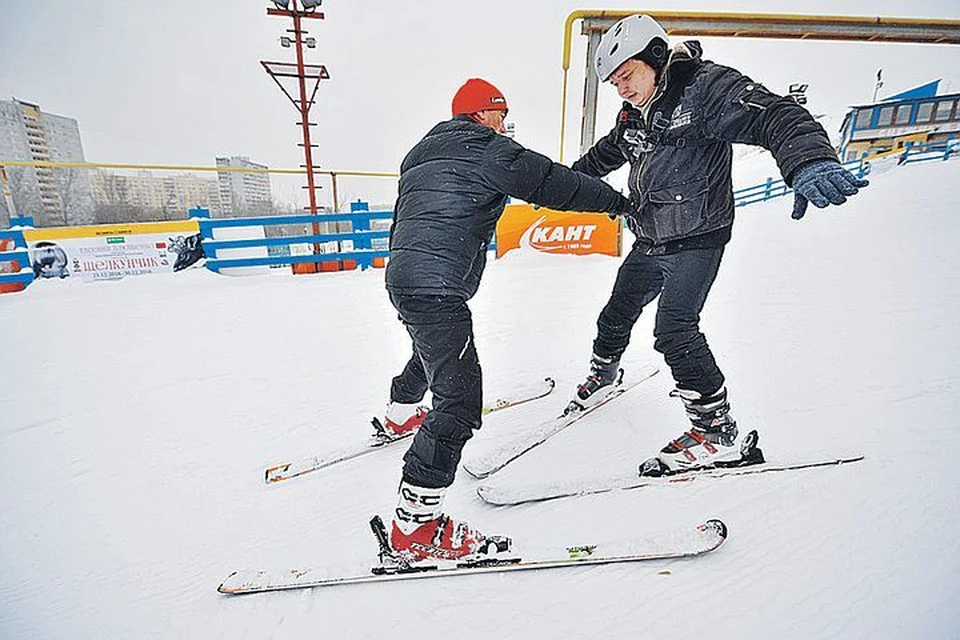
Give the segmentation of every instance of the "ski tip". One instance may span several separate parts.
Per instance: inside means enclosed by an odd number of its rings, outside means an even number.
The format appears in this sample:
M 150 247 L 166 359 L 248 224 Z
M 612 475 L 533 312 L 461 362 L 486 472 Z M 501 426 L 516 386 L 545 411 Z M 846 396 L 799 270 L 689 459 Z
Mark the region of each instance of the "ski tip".
M 698 529 L 704 533 L 711 532 L 718 536 L 722 542 L 728 537 L 728 529 L 725 523 L 718 519 L 712 518 L 697 527 Z
M 551 389 L 555 388 L 556 384 L 555 380 L 551 377 L 544 377 L 544 381 L 550 388 Z

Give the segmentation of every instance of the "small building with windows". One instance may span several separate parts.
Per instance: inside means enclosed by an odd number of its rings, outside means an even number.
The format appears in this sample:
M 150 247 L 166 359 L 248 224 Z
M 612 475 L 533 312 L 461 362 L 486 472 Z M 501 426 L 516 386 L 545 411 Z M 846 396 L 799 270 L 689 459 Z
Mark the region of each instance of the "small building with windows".
M 848 161 L 897 151 L 911 145 L 926 145 L 934 148 L 947 145 L 950 140 L 960 139 L 960 93 L 937 95 L 940 80 L 938 80 L 908 91 L 892 96 L 879 103 L 853 107 L 845 116 L 841 129 L 842 137 L 839 150 L 842 161 Z

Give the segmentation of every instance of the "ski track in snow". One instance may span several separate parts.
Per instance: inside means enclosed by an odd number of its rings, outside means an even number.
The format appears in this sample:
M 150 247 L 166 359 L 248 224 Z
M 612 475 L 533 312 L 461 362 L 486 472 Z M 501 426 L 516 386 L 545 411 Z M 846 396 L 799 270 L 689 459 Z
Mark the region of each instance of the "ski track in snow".
M 733 411 L 742 428 L 758 428 L 768 458 L 787 459 L 863 453 L 867 459 L 850 466 L 708 481 L 505 508 L 485 506 L 474 494 L 478 482 L 461 472 L 449 495 L 447 509 L 485 531 L 507 533 L 535 550 L 551 542 L 575 544 L 645 535 L 719 516 L 730 526 L 730 538 L 718 552 L 693 560 L 229 597 L 214 591 L 231 570 L 373 562 L 376 547 L 366 521 L 393 506 L 404 446 L 274 486 L 263 485 L 264 466 L 327 451 L 367 435 L 371 415 L 382 411 L 391 380 L 409 356 L 409 341 L 383 291 L 382 271 L 301 276 L 219 277 L 200 270 L 107 283 L 39 282 L 20 295 L 0 295 L 0 349 L 7 365 L 0 372 L 0 638 L 423 638 L 450 631 L 460 638 L 627 638 L 644 637 L 795 638 L 960 638 L 956 604 L 960 594 L 960 517 L 954 505 L 960 486 L 952 454 L 960 445 L 959 257 L 960 193 L 943 186 L 957 184 L 960 162 L 907 166 L 873 177 L 873 184 L 843 207 L 809 211 L 803 221 L 790 220 L 790 198 L 743 209 L 701 323 L 728 379 Z M 556 415 L 586 370 L 596 318 L 612 285 L 619 259 L 513 254 L 492 263 L 472 307 L 488 398 L 517 381 L 554 376 L 558 389 L 544 400 L 489 416 L 467 450 L 473 454 L 511 437 L 511 429 Z M 685 427 L 681 404 L 667 397 L 671 377 L 664 367 L 660 375 L 537 448 L 490 479 L 522 482 L 628 471 Z M 652 313 L 644 313 L 635 330 L 624 368 L 662 362 L 652 348 Z

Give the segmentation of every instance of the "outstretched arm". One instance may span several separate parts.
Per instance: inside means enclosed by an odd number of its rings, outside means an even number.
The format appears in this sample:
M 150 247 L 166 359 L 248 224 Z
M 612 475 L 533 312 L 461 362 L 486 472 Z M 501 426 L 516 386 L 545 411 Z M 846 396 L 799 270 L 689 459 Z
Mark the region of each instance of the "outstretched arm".
M 730 142 L 751 144 L 764 147 L 772 153 L 785 180 L 795 191 L 793 219 L 802 219 L 809 201 L 819 208 L 845 203 L 847 196 L 856 194 L 859 188 L 869 185 L 868 180 L 858 179 L 842 167 L 825 131 L 807 110 L 790 98 L 779 96 L 733 69 L 716 65 L 704 93 L 705 128 L 707 135 Z
M 484 174 L 493 186 L 505 193 L 531 203 L 559 210 L 602 212 L 621 214 L 629 211 L 629 203 L 620 193 L 599 179 L 571 169 L 552 161 L 545 156 L 527 149 L 506 137 L 500 137 L 490 143 L 483 160 Z

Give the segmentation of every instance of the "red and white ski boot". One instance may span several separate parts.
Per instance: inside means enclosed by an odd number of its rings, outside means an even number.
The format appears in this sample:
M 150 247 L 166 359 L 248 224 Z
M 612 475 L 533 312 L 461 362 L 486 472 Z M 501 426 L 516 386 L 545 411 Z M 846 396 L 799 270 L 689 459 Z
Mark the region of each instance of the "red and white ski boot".
M 401 438 L 411 434 L 420 427 L 429 412 L 428 408 L 417 403 L 407 404 L 396 402 L 389 402 L 383 423 L 376 420 L 373 423 L 378 436 L 386 440 L 392 440 Z
M 512 545 L 510 539 L 500 536 L 486 536 L 462 521 L 457 521 L 441 512 L 446 489 L 423 488 L 402 481 L 399 491 L 398 505 L 395 511 L 389 536 L 390 551 L 394 556 L 393 560 L 409 567 L 419 564 L 434 564 L 438 561 L 456 561 L 470 563 L 493 560 L 508 553 Z

